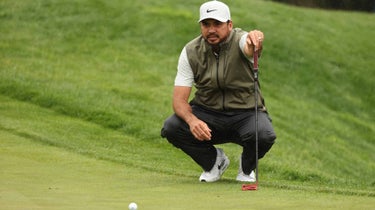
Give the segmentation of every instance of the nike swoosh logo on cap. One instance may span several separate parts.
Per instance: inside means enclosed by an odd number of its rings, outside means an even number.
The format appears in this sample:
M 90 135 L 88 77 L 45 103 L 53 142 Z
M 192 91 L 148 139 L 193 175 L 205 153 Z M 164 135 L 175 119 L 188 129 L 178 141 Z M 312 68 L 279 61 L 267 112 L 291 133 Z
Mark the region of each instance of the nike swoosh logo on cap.
M 208 13 L 218 10 L 216 9 L 210 9 L 212 10 L 209 9 L 208 8 L 206 12 Z

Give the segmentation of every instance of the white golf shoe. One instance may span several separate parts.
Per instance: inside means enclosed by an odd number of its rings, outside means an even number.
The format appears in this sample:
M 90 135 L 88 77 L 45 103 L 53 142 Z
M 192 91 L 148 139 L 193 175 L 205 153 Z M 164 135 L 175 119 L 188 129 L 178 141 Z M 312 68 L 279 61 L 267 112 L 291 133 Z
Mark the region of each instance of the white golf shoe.
M 239 170 L 238 174 L 236 178 L 237 181 L 244 182 L 256 182 L 256 177 L 253 169 L 249 175 L 248 175 L 243 172 L 242 167 L 242 161 L 240 156 L 239 166 Z
M 252 172 L 248 175 L 247 175 L 241 171 L 242 172 L 239 172 L 236 178 L 237 181 L 244 182 L 256 182 L 256 179 L 254 171 L 250 171 Z
M 218 148 L 217 149 L 217 154 L 216 161 L 213 167 L 210 171 L 204 171 L 201 175 L 199 179 L 202 182 L 214 182 L 220 179 L 222 175 L 228 167 L 230 163 L 230 161 L 226 155 L 224 153 L 222 149 Z

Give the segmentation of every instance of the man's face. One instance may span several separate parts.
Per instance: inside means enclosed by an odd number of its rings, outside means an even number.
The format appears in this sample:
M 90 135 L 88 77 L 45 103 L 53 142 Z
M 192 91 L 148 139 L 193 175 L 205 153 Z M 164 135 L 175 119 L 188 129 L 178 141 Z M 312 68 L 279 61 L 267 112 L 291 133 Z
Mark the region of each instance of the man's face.
M 200 22 L 201 32 L 202 35 L 207 42 L 212 45 L 216 45 L 226 40 L 229 35 L 231 31 L 233 26 L 231 21 L 225 22 L 224 23 L 214 19 L 205 19 Z

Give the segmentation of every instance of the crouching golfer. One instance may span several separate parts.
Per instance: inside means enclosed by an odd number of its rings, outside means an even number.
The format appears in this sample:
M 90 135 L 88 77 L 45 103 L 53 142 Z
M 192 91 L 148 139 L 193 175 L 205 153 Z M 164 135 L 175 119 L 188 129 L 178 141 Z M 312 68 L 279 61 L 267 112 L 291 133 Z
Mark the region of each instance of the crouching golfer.
M 161 133 L 162 137 L 167 138 L 169 142 L 190 156 L 204 170 L 199 179 L 200 181 L 213 182 L 218 180 L 227 168 L 230 162 L 222 149 L 215 148 L 214 145 L 232 142 L 243 147 L 237 180 L 245 182 L 255 182 L 254 170 L 256 165 L 255 144 L 255 119 L 254 77 L 252 69 L 253 63 L 253 53 L 255 49 L 260 53 L 264 36 L 261 31 L 255 30 L 248 32 L 233 27 L 228 6 L 220 1 L 210 1 L 201 5 L 199 22 L 201 31 L 201 35 L 192 40 L 183 48 L 179 58 L 177 74 L 175 80 L 173 99 L 173 107 L 175 114 L 165 120 Z M 274 143 L 276 136 L 266 110 L 263 97 L 259 92 L 258 107 L 258 122 L 259 158 L 263 157 L 271 148 Z M 193 84 L 196 88 L 195 97 L 188 103 Z

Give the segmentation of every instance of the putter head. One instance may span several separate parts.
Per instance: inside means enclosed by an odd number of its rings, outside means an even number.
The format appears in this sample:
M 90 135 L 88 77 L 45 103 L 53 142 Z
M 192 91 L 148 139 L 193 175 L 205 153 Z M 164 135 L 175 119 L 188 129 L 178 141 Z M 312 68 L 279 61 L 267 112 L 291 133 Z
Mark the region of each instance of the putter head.
M 242 187 L 242 191 L 255 190 L 259 189 L 258 188 L 258 184 L 256 183 L 252 183 L 250 184 L 243 184 Z

